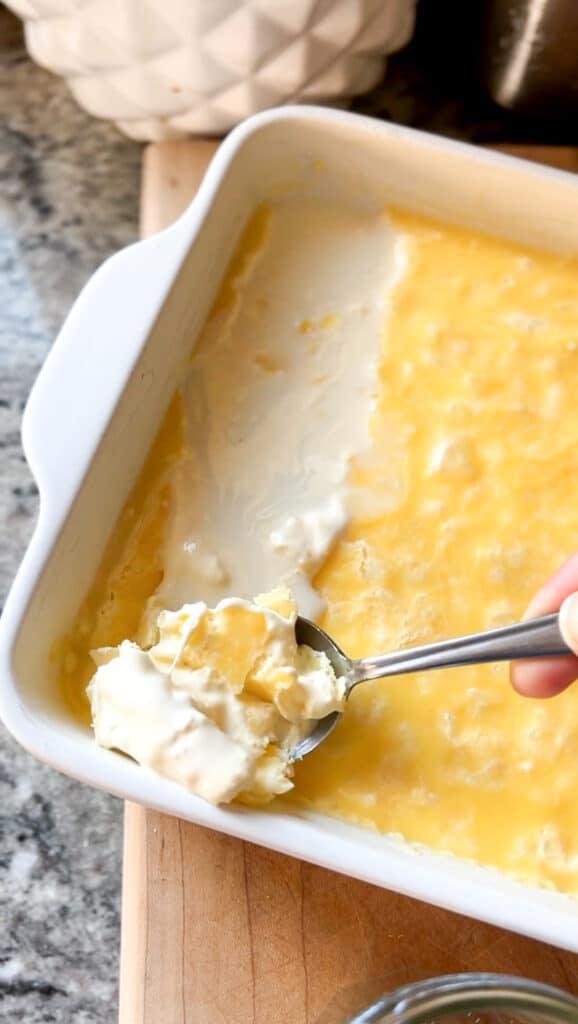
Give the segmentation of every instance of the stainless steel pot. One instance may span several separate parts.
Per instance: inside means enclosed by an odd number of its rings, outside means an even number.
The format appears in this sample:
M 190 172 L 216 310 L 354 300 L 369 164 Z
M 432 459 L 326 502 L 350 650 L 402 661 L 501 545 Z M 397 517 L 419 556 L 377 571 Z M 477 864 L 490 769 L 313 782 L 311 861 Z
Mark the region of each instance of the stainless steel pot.
M 485 26 L 484 33 L 482 75 L 490 94 L 499 105 L 525 114 L 557 119 L 578 113 L 578 0 L 489 0 L 483 5 Z

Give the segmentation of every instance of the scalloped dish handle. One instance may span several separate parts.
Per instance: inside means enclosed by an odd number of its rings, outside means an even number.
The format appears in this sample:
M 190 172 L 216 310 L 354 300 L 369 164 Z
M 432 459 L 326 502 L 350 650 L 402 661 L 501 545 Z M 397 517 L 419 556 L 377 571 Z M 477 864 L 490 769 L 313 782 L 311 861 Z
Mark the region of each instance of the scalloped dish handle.
M 79 480 L 83 478 L 133 369 L 143 350 L 153 324 L 174 281 L 189 242 L 188 226 L 182 219 L 166 231 L 128 247 L 111 257 L 99 268 L 80 293 L 51 350 L 32 389 L 23 417 L 22 436 L 25 455 L 44 501 L 58 504 L 59 495 L 69 494 Z

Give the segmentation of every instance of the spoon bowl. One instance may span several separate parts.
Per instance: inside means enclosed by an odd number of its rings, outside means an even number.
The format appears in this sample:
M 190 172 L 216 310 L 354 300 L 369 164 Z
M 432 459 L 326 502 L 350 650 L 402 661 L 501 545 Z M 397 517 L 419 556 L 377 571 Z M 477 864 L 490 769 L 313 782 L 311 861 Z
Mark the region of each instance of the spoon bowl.
M 345 677 L 346 681 L 346 699 L 349 693 L 350 686 L 348 682 L 352 663 L 349 659 L 328 634 L 323 629 L 304 617 L 297 617 L 295 629 L 297 642 L 299 646 L 305 645 L 325 654 L 338 678 Z M 296 744 L 291 753 L 291 761 L 295 762 L 300 760 L 322 743 L 334 729 L 342 717 L 343 712 L 334 711 L 316 722 L 311 732 Z
M 351 668 L 354 663 L 339 647 L 331 637 L 322 628 L 306 618 L 298 616 L 295 625 L 296 642 L 300 646 L 307 646 L 326 655 L 335 673 L 338 678 L 344 677 L 348 678 L 351 673 Z

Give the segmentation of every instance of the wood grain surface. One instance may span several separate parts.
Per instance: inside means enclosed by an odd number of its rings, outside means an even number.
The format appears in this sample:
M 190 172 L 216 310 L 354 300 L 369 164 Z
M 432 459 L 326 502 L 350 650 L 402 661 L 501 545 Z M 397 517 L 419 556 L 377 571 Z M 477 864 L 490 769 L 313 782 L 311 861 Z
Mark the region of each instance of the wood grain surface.
M 340 1024 L 381 993 L 407 981 L 454 971 L 497 971 L 529 976 L 578 993 L 578 957 L 492 927 L 297 861 L 132 804 L 126 804 L 120 996 L 120 1024 Z M 190 202 L 216 145 L 211 142 L 153 144 L 145 151 L 142 197 L 142 231 L 149 234 L 169 224 Z M 499 148 L 565 169 L 578 170 L 578 150 L 515 146 Z

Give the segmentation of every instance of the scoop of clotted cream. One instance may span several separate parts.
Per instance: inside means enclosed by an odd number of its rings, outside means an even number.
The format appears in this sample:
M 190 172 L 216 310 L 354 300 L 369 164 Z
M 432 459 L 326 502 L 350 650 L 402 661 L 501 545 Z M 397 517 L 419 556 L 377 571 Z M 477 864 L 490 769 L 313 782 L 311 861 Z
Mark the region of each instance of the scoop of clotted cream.
M 103 747 L 117 749 L 215 804 L 237 799 L 247 803 L 263 803 L 292 788 L 289 750 L 310 730 L 312 721 L 344 706 L 345 682 L 337 678 L 325 654 L 295 643 L 296 605 L 287 589 L 280 588 L 251 602 L 234 598 L 223 600 L 212 610 L 200 602 L 158 615 L 156 643 L 145 651 L 130 641 L 92 652 L 97 669 L 88 687 L 96 741 Z

